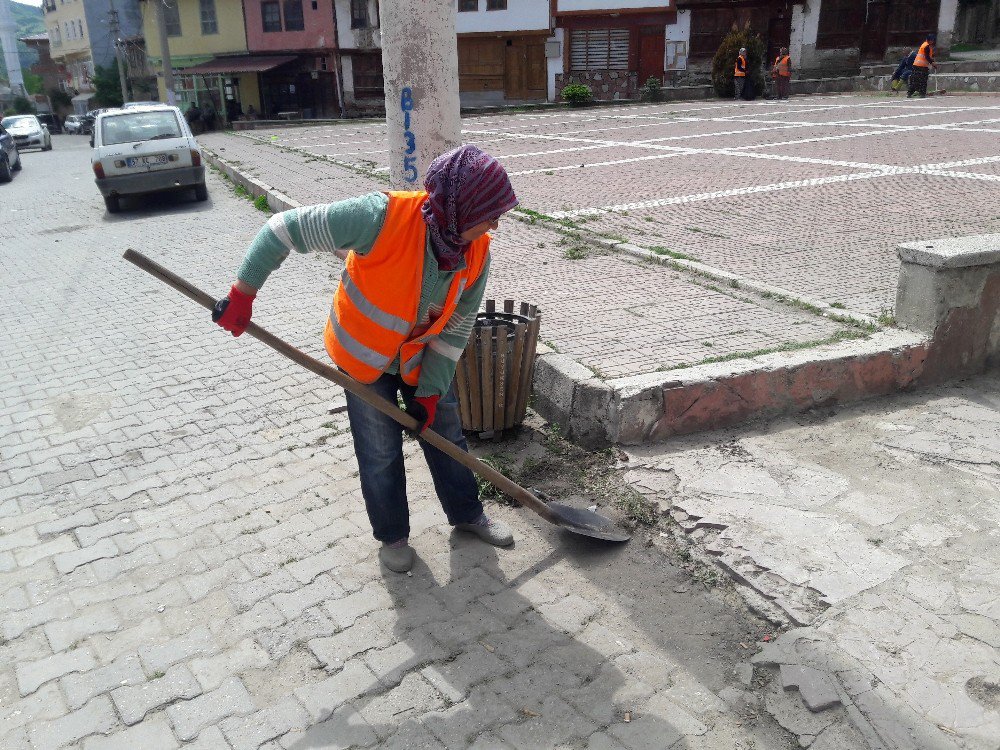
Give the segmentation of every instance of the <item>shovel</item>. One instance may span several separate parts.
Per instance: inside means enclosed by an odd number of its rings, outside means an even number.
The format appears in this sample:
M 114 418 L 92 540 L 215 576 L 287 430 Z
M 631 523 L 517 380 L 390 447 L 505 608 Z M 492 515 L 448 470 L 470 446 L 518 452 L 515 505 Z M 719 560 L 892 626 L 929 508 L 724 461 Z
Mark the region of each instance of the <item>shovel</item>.
M 618 542 L 627 541 L 631 537 L 609 519 L 593 511 L 576 508 L 556 502 L 544 502 L 531 492 L 520 486 L 428 427 L 418 436 L 451 457 L 550 523 L 577 534 L 603 540 Z M 332 381 L 411 431 L 418 427 L 418 421 L 356 380 L 332 366 L 316 360 L 251 321 L 246 329 L 247 333 L 314 373 Z M 124 253 L 124 258 L 159 279 L 209 310 L 214 308 L 216 300 L 177 275 L 140 253 L 130 249 Z

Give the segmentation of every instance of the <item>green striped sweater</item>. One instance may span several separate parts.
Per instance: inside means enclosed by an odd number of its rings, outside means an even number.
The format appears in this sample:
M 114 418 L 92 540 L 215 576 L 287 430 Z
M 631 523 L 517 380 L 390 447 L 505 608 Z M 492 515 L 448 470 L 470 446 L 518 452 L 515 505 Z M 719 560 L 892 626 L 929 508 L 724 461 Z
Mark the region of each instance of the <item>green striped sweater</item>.
M 270 273 L 278 268 L 292 250 L 303 253 L 314 251 L 332 252 L 343 260 L 351 249 L 362 256 L 371 250 L 384 222 L 389 196 L 376 192 L 356 198 L 329 204 L 299 208 L 273 215 L 252 242 L 238 271 L 238 279 L 256 288 L 261 288 Z M 484 295 L 490 261 L 489 256 L 477 282 L 463 291 L 456 310 L 440 334 L 430 342 L 423 358 L 417 396 L 442 395 L 446 393 L 454 376 L 457 362 L 467 342 Z M 440 315 L 456 270 L 440 271 L 428 238 L 415 335 L 425 331 Z M 398 359 L 387 368 L 388 373 L 398 373 Z

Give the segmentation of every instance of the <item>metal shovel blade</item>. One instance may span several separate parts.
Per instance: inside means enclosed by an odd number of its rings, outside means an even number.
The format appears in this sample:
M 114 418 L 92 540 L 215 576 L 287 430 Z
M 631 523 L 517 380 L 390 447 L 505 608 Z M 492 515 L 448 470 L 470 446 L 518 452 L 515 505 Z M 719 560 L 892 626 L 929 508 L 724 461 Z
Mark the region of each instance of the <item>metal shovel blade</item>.
M 557 515 L 559 525 L 571 532 L 603 540 L 618 542 L 626 542 L 632 537 L 616 525 L 609 519 L 593 511 L 573 507 L 557 502 L 548 502 L 547 506 Z

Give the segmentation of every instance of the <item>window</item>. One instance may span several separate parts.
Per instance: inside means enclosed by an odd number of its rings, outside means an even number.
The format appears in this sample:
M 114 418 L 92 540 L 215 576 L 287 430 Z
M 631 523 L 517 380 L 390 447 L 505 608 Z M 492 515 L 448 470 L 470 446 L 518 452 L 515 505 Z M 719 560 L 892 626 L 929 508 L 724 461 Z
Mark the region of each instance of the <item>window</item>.
M 477 12 L 479 0 L 459 0 L 458 5 L 458 11 L 461 12 Z
M 503 10 L 507 10 L 507 0 L 487 0 L 486 9 L 488 11 Z
M 218 29 L 215 0 L 200 0 L 200 9 L 201 31 L 203 35 L 218 34 Z
M 173 3 L 164 3 L 164 18 L 166 30 L 168 36 L 181 36 L 181 26 L 178 5 L 179 0 L 173 0 Z
M 284 0 L 284 27 L 286 31 L 299 31 L 304 30 L 304 20 L 302 0 Z
M 370 24 L 368 12 L 368 0 L 351 0 L 351 29 L 362 28 L 368 28 Z
M 82 21 L 78 19 L 76 23 L 77 25 L 78 38 L 82 39 L 84 35 L 83 36 L 83 32 Z
M 596 70 L 628 70 L 629 56 L 629 31 L 625 29 L 594 29 L 590 30 L 572 30 L 570 40 L 570 68 L 573 72 Z
M 261 3 L 261 13 L 264 32 L 278 32 L 282 31 L 279 2 L 273 0 L 269 0 Z
M 372 55 L 355 55 L 351 56 L 355 97 L 360 99 L 367 98 L 384 98 L 384 79 L 381 54 Z

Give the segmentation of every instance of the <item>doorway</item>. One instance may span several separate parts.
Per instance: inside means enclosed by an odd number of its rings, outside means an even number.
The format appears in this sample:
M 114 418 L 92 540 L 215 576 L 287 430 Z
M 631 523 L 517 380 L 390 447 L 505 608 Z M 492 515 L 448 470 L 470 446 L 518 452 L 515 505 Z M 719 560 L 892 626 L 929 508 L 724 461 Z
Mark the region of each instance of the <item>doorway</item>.
M 649 78 L 657 78 L 662 84 L 664 76 L 665 54 L 665 31 L 663 27 L 642 27 L 639 32 L 638 55 L 638 86 L 643 86 Z
M 888 3 L 883 0 L 869 0 L 867 7 L 867 15 L 861 36 L 860 55 L 862 61 L 880 61 L 884 59 L 887 47 L 886 43 L 888 24 Z

